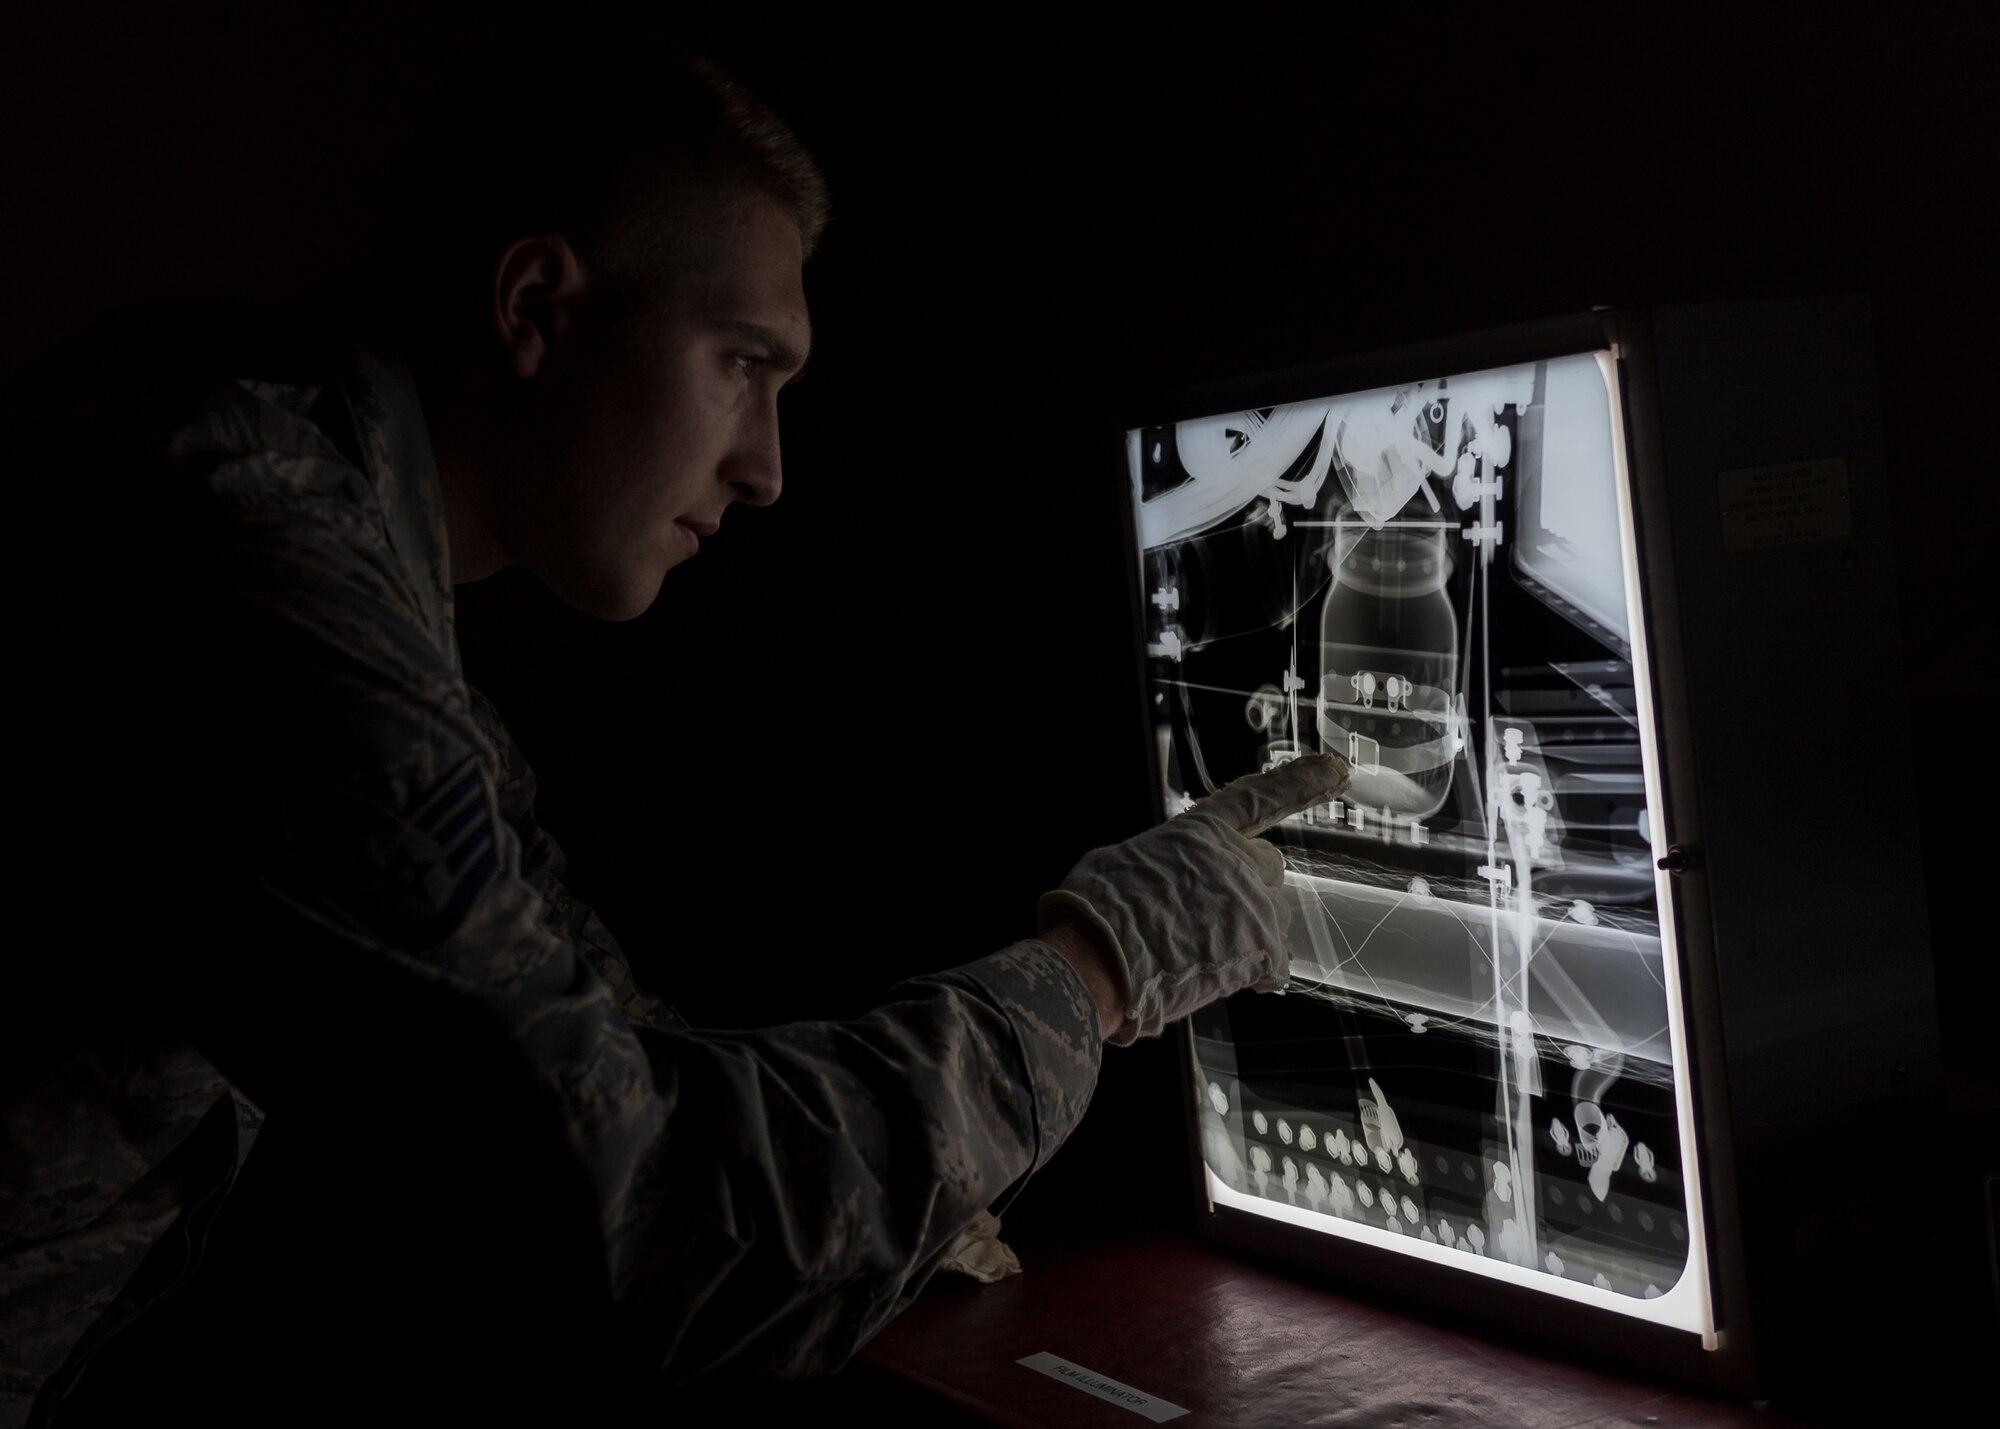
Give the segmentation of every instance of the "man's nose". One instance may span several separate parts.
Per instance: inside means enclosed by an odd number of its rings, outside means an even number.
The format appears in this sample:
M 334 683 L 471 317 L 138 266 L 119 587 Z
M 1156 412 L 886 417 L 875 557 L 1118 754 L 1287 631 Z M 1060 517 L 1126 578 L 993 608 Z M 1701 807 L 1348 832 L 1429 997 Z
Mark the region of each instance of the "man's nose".
M 744 431 L 725 471 L 725 477 L 741 502 L 752 506 L 769 506 L 777 500 L 782 490 L 782 468 L 777 414 L 774 399 Z

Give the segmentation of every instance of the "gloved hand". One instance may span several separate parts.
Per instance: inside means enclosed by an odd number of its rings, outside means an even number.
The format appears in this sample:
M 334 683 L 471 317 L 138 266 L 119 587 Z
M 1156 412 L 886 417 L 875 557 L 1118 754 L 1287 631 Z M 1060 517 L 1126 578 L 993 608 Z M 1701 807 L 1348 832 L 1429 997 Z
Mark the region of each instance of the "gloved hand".
M 1233 782 L 1178 816 L 1122 843 L 1093 851 L 1082 858 L 1057 890 L 1043 895 L 1037 907 L 1041 933 L 1068 919 L 1089 925 L 1114 961 L 1109 970 L 1126 1009 L 1125 1022 L 1105 1040 L 1116 1046 L 1159 1033 L 1165 1024 L 1246 985 L 1270 991 L 1285 985 L 1288 960 L 1282 936 L 1289 911 L 1282 892 L 1284 865 L 1279 849 L 1256 836 L 1291 814 L 1337 797 L 1348 785 L 1349 765 L 1334 755 L 1314 754 Z

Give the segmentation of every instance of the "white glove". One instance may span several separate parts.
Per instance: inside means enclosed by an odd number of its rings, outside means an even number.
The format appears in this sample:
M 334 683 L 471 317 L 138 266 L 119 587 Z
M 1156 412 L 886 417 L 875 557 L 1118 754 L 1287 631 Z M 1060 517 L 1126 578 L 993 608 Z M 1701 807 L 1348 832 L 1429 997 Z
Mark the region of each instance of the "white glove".
M 1284 861 L 1278 848 L 1256 836 L 1289 815 L 1337 797 L 1348 785 L 1349 765 L 1334 755 L 1313 754 L 1235 781 L 1168 821 L 1124 842 L 1085 854 L 1058 889 L 1042 896 L 1037 908 L 1041 932 L 1066 919 L 1078 919 L 1097 929 L 1104 947 L 1115 955 L 1109 971 L 1126 1008 L 1126 1022 L 1105 1040 L 1116 1046 L 1159 1033 L 1165 1024 L 1246 986 L 1268 991 L 1285 986 L 1289 961 L 1282 936 L 1289 912 L 1283 893 Z

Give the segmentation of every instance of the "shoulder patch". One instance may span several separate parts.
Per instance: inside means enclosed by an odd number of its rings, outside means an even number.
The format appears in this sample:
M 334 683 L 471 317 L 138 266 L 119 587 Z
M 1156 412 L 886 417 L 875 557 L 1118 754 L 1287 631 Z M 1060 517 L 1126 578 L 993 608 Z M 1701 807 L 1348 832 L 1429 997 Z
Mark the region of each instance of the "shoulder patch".
M 368 933 L 401 947 L 430 947 L 450 937 L 499 871 L 497 816 L 491 784 L 476 754 L 467 756 L 403 813 L 346 788 L 328 788 L 293 805 L 289 818 L 293 881 L 317 899 L 327 901 Z

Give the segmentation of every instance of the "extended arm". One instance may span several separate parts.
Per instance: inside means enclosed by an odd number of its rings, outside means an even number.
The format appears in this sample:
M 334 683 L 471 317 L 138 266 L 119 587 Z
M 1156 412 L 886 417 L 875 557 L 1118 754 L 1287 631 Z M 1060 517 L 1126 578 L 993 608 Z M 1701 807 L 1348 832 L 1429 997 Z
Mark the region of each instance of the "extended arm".
M 629 1019 L 600 965 L 524 871 L 519 834 L 501 814 L 497 754 L 482 735 L 469 696 L 381 552 L 370 552 L 339 507 L 304 496 L 243 507 L 210 531 L 208 627 L 229 635 L 212 650 L 242 727 L 273 732 L 236 752 L 231 782 L 252 810 L 243 827 L 282 825 L 290 836 L 235 851 L 260 862 L 274 926 L 323 951 L 262 972 L 291 1001 L 313 996 L 290 981 L 303 973 L 381 988 L 368 999 L 320 997 L 348 1023 L 276 1038 L 242 1025 L 214 1029 L 217 1062 L 273 1109 L 330 1104 L 327 1082 L 349 1077 L 356 1050 L 390 1064 L 423 1033 L 394 1006 L 403 987 L 496 1032 L 519 1059 L 548 1116 L 521 1118 L 522 1134 L 553 1125 L 588 1192 L 607 1286 L 636 1345 L 675 1378 L 715 1367 L 795 1374 L 836 1367 L 919 1289 L 935 1255 L 974 1216 L 1043 1164 L 1079 1119 L 1098 1073 L 1100 1013 L 1083 981 L 1056 950 L 1036 940 L 896 990 L 888 1004 L 854 1023 L 808 1023 L 750 1033 L 701 1033 Z

